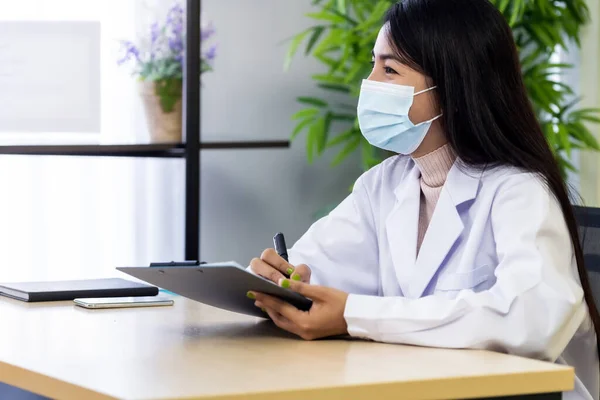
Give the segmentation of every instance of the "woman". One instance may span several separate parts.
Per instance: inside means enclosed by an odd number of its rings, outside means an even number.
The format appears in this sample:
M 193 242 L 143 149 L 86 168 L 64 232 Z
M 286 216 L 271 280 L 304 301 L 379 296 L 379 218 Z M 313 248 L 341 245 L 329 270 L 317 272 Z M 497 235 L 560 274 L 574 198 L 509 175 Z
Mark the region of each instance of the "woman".
M 303 313 L 290 305 L 260 293 L 249 293 L 279 326 L 308 340 L 346 334 L 378 341 L 440 347 L 491 349 L 575 366 L 577 387 L 566 398 L 598 399 L 600 380 L 596 339 L 600 321 L 590 290 L 573 213 L 559 169 L 533 112 L 521 76 L 518 56 L 511 31 L 502 16 L 487 0 L 403 0 L 390 9 L 373 51 L 374 68 L 361 89 L 358 112 L 362 134 L 374 145 L 400 154 L 360 176 L 351 194 L 330 215 L 314 224 L 291 250 L 289 264 L 270 249 L 251 262 L 252 271 L 313 299 L 313 308 Z

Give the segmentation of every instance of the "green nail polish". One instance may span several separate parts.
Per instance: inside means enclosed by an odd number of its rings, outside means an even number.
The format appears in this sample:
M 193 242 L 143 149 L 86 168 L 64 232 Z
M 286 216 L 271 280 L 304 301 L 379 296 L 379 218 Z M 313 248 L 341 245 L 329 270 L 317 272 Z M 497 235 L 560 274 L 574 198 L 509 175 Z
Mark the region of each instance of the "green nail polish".
M 291 275 L 294 271 L 294 269 L 292 268 L 288 268 L 286 271 L 287 275 L 290 276 L 291 276 Z
M 286 288 L 290 288 L 291 285 L 289 280 L 288 279 L 284 279 L 283 281 L 282 279 L 281 285 L 282 287 L 288 289 Z
M 254 300 L 256 298 L 254 294 L 251 292 L 247 292 L 247 295 L 246 296 L 250 299 Z
M 300 281 L 301 280 L 301 276 L 298 274 L 294 274 L 292 277 L 292 279 L 296 281 Z

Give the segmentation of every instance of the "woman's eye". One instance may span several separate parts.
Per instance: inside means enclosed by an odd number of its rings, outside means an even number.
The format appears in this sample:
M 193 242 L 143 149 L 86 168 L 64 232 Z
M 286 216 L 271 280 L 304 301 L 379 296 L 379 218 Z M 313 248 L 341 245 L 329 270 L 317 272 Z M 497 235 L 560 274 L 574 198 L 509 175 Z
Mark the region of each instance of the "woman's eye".
M 386 74 L 396 74 L 396 71 L 393 69 L 389 67 L 384 67 L 384 70 Z

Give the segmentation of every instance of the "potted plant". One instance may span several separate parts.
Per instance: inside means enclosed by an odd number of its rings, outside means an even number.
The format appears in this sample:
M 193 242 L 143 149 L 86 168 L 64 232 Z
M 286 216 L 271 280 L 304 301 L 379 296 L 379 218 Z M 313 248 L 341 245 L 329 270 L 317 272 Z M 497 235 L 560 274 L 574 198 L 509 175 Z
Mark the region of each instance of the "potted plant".
M 164 21 L 156 22 L 151 25 L 148 37 L 142 38 L 138 44 L 128 40 L 121 41 L 122 55 L 118 61 L 119 65 L 133 65 L 132 74 L 137 77 L 139 93 L 142 97 L 151 143 L 177 143 L 182 141 L 182 102 L 183 68 L 185 45 L 185 13 L 182 5 L 177 2 L 167 12 Z M 201 51 L 201 73 L 211 71 L 216 54 L 216 45 L 211 45 Z M 214 27 L 210 22 L 202 25 L 201 43 L 205 45 L 215 32 Z

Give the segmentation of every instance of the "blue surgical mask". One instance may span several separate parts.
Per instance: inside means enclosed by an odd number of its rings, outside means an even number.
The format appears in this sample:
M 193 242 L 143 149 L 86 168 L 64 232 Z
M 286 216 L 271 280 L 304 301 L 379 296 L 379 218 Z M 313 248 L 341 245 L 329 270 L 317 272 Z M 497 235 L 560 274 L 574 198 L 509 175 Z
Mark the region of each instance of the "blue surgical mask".
M 416 93 L 414 87 L 364 80 L 362 84 L 358 106 L 358 116 L 360 128 L 363 135 L 369 143 L 376 147 L 401 154 L 408 155 L 416 151 L 424 139 L 433 121 L 441 117 L 441 114 L 430 120 L 414 125 L 409 118 L 409 111 L 413 103 L 414 97 L 436 88 L 436 86 Z

